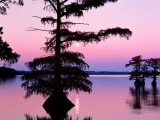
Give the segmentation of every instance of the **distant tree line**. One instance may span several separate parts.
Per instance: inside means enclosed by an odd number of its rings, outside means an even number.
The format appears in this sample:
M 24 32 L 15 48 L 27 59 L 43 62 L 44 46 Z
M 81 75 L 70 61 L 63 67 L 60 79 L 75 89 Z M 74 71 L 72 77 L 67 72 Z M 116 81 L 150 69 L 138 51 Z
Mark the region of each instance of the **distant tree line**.
M 122 71 L 84 71 L 90 75 L 127 75 L 131 73 L 126 71 L 124 71 L 126 72 Z
M 127 72 L 119 71 L 83 71 L 86 73 L 90 75 L 127 75 L 131 73 L 129 72 L 125 71 Z M 32 71 L 28 71 L 22 70 L 21 71 L 17 70 L 16 73 L 16 75 L 24 75 L 28 73 L 32 73 Z M 50 74 L 48 73 L 52 74 L 52 71 L 50 71 L 50 72 L 47 73 Z

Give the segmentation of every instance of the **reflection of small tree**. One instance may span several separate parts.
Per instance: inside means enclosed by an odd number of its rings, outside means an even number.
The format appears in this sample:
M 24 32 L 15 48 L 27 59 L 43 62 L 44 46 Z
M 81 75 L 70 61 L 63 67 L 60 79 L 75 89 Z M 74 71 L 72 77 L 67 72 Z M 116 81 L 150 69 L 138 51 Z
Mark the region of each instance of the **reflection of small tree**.
M 160 68 L 160 58 L 150 58 L 152 59 L 148 59 L 146 60 L 147 66 L 151 68 L 152 69 L 151 76 L 153 78 L 153 82 L 151 83 L 156 84 L 156 80 L 158 75 L 159 75 L 158 69 Z
M 146 103 L 148 98 L 149 92 L 149 90 L 145 88 L 145 85 L 140 86 L 141 88 L 141 97 L 143 102 L 144 100 L 144 103 Z
M 159 105 L 158 101 L 159 103 L 158 98 L 158 92 L 157 85 L 152 84 L 152 97 L 153 101 L 152 99 L 152 105 L 155 106 L 159 106 Z
M 132 104 L 133 105 L 133 109 L 141 109 L 141 101 L 140 96 L 141 98 L 140 93 L 140 86 L 135 86 L 135 90 L 134 88 L 130 88 L 130 92 L 131 94 L 134 98 L 134 100 Z
M 149 90 L 146 89 L 145 86 L 138 86 L 138 85 L 134 87 L 130 87 L 130 93 L 132 97 L 133 95 L 133 99 L 127 102 L 128 103 L 134 108 L 132 109 L 141 109 L 143 105 L 148 105 L 148 102 L 149 98 L 148 98 L 150 93 Z

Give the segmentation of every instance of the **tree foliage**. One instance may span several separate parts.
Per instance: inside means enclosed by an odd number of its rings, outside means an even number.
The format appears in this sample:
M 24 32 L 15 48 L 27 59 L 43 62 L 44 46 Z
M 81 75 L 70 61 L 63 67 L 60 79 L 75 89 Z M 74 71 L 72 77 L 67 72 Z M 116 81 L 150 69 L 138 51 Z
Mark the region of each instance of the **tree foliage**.
M 74 90 L 78 93 L 80 91 L 91 92 L 92 82 L 87 79 L 89 75 L 83 71 L 88 68 L 88 64 L 83 61 L 84 57 L 82 53 L 74 52 L 70 52 L 66 50 L 75 42 L 80 42 L 86 45 L 86 44 L 95 42 L 97 43 L 103 40 L 107 39 L 111 36 L 116 36 L 118 35 L 127 39 L 133 34 L 129 29 L 125 28 L 124 29 L 119 27 L 103 29 L 97 32 L 91 31 L 71 31 L 70 28 L 74 25 L 79 25 L 77 24 L 85 25 L 89 25 L 86 23 L 80 23 L 74 22 L 67 20 L 72 16 L 77 17 L 81 17 L 84 15 L 84 11 L 86 11 L 103 6 L 109 2 L 117 2 L 117 0 L 76 0 L 71 2 L 68 0 L 43 0 L 45 4 L 44 9 L 54 12 L 57 16 L 55 17 L 50 16 L 46 17 L 33 16 L 41 19 L 42 24 L 47 25 L 45 24 L 50 24 L 54 28 L 51 30 L 44 30 L 31 27 L 27 29 L 30 31 L 40 30 L 43 31 L 47 31 L 53 36 L 47 39 L 43 48 L 45 52 L 49 52 L 52 54 L 46 57 L 36 58 L 32 61 L 25 64 L 29 67 L 28 68 L 32 70 L 32 72 L 26 75 L 22 76 L 24 82 L 22 85 L 27 91 L 26 98 L 33 94 L 38 94 L 47 95 L 51 94 L 53 90 L 59 89 L 60 86 L 64 91 L 70 91 Z
M 133 67 L 133 71 L 131 73 L 130 80 L 135 79 L 136 80 L 140 80 L 140 75 L 142 74 L 140 74 L 142 63 L 143 60 L 141 55 L 133 57 L 130 61 L 129 59 L 129 63 L 125 65 L 127 66 L 124 67 L 128 67 L 132 65 Z
M 14 4 L 22 6 L 24 5 L 23 0 L 17 0 L 19 1 L 11 0 L 0 0 L 0 14 L 5 15 L 7 14 L 7 9 L 11 8 L 10 7 L 10 4 Z
M 12 49 L 6 41 L 5 43 L 2 39 L 2 37 L 3 31 L 2 33 L 3 27 L 0 27 L 0 36 L 1 34 L 0 39 L 0 60 L 4 61 L 4 66 L 8 65 L 9 67 L 12 63 L 13 64 L 18 62 L 18 58 L 21 56 L 17 53 L 15 51 L 14 53 Z M 7 14 L 7 8 L 10 8 L 10 4 L 14 4 L 22 6 L 24 5 L 23 0 L 17 0 L 19 1 L 13 0 L 0 0 L 0 14 L 5 15 Z
M 60 64 L 61 62 L 60 75 L 62 76 L 57 82 L 55 79 L 55 69 L 54 71 L 55 65 L 55 55 L 48 56 L 39 58 L 36 58 L 32 61 L 25 64 L 28 66 L 28 67 L 32 72 L 21 77 L 26 81 L 21 85 L 27 90 L 26 98 L 35 93 L 37 94 L 41 94 L 44 96 L 52 95 L 50 94 L 54 91 L 53 90 L 57 89 L 58 85 L 61 85 L 64 91 L 66 92 L 74 90 L 75 91 L 78 93 L 80 91 L 91 92 L 91 89 L 92 83 L 86 78 L 90 76 L 89 75 L 83 71 L 85 69 L 89 67 L 88 64 L 83 61 L 84 56 L 83 55 L 83 54 L 76 52 L 62 52 L 60 56 Z
M 160 69 L 160 58 L 149 58 L 151 59 L 146 59 L 147 66 L 151 69 L 151 73 L 153 73 L 149 75 L 154 79 L 152 80 L 156 80 L 158 75 L 159 75 L 158 69 Z
M 6 41 L 5 43 L 2 39 L 2 37 L 0 37 L 0 60 L 4 61 L 4 66 L 8 66 L 6 65 L 10 66 L 10 65 L 18 62 L 18 58 L 21 56 L 17 53 L 15 51 L 14 53 L 12 49 Z M 0 33 L 3 34 L 2 29 L 4 28 L 1 27 L 0 29 Z

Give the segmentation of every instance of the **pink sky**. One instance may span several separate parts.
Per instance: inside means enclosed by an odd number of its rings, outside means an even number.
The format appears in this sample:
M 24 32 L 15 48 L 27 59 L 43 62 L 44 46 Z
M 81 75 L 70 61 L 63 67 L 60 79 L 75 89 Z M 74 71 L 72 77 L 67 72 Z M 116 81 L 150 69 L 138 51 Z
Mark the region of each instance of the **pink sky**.
M 89 23 L 89 26 L 79 25 L 74 26 L 71 30 L 93 31 L 97 31 L 101 29 L 111 28 L 116 27 L 129 28 L 133 33 L 133 34 L 129 41 L 123 38 L 116 37 L 112 37 L 105 41 L 101 42 L 97 44 L 88 44 L 85 48 L 81 43 L 79 47 L 77 47 L 74 44 L 69 50 L 82 52 L 86 58 L 85 60 L 90 66 L 89 70 L 93 70 L 98 71 L 102 70 L 121 71 L 126 71 L 131 69 L 129 68 L 125 68 L 125 64 L 133 57 L 137 55 L 142 55 L 143 58 L 160 57 L 159 52 L 160 54 L 159 44 L 160 46 L 160 13 L 159 15 L 160 7 L 160 1 L 157 0 L 153 2 L 152 0 L 120 0 L 116 3 L 109 3 L 102 7 L 98 9 L 89 11 L 85 13 L 84 17 L 78 18 L 72 18 L 70 19 L 76 22 L 80 22 Z M 27 27 L 33 27 L 45 29 L 51 29 L 50 25 L 43 26 L 38 18 L 34 18 L 31 16 L 38 16 L 42 17 L 49 16 L 57 17 L 53 14 L 43 10 L 44 5 L 42 1 L 37 1 L 27 0 L 24 7 L 22 7 L 11 5 L 11 8 L 7 10 L 8 14 L 7 16 L 0 15 L 0 26 L 4 26 L 4 30 L 3 40 L 8 42 L 13 49 L 13 50 L 22 55 L 18 63 L 12 66 L 14 68 L 18 70 L 28 70 L 24 64 L 25 62 L 30 61 L 35 57 L 39 57 L 47 54 L 39 49 L 44 46 L 45 38 L 51 36 L 47 33 L 38 31 L 33 32 L 29 32 L 25 31 Z

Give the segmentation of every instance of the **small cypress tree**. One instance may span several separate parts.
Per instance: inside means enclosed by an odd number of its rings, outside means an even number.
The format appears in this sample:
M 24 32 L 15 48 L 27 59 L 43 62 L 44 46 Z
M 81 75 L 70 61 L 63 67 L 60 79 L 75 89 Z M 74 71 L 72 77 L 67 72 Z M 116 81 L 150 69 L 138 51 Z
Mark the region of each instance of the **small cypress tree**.
M 151 76 L 153 79 L 152 84 L 156 84 L 157 77 L 159 74 L 158 69 L 160 69 L 160 58 L 149 58 L 151 59 L 147 59 L 146 62 L 148 67 L 151 68 L 152 72 L 151 71 Z
M 129 59 L 129 61 L 128 65 L 127 63 L 125 67 L 133 66 L 133 71 L 131 72 L 130 79 L 131 80 L 135 79 L 137 81 L 141 80 L 140 79 L 140 75 L 142 64 L 142 62 L 143 60 L 141 55 L 133 57 L 130 61 Z

